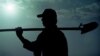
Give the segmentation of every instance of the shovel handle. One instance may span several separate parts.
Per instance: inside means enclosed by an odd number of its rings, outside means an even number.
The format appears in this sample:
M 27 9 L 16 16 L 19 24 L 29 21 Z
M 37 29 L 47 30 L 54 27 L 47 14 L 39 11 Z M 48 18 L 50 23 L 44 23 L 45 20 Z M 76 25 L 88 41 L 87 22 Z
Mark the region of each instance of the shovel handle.
M 41 31 L 45 28 L 24 28 L 21 30 L 26 31 Z M 77 27 L 68 27 L 66 28 L 59 28 L 57 29 L 64 30 L 81 30 L 80 26 L 79 28 Z M 12 31 L 16 31 L 16 29 L 0 29 L 0 32 L 5 32 Z

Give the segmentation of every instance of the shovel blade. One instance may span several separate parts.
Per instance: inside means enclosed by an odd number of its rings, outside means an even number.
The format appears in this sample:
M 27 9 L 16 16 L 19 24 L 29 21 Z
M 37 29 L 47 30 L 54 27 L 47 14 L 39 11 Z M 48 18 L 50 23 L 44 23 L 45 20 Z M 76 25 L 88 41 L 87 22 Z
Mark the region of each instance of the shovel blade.
M 99 25 L 95 22 L 93 22 L 83 25 L 83 28 L 81 30 L 81 34 L 83 34 L 91 31 L 97 28 L 98 26 Z

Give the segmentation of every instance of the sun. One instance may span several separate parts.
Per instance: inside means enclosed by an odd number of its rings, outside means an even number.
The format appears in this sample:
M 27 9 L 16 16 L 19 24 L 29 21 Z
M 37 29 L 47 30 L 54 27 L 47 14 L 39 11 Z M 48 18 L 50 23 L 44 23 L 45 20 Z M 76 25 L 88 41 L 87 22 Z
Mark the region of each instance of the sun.
M 4 10 L 7 12 L 5 13 L 9 13 L 12 14 L 16 12 L 16 5 L 12 3 L 8 3 L 4 5 Z
M 9 4 L 6 6 L 6 10 L 10 12 L 12 12 L 16 9 L 15 8 L 13 4 Z

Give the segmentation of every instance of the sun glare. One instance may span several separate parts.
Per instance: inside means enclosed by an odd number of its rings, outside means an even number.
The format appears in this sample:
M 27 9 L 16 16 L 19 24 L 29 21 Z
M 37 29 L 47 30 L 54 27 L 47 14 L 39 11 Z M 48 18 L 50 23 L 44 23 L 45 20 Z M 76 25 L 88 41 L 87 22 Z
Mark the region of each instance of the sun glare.
M 14 11 L 14 5 L 12 4 L 8 4 L 6 8 L 7 10 L 11 12 Z
M 7 3 L 4 7 L 4 9 L 6 12 L 7 13 L 11 13 L 11 14 L 16 12 L 16 8 L 15 4 L 11 3 Z

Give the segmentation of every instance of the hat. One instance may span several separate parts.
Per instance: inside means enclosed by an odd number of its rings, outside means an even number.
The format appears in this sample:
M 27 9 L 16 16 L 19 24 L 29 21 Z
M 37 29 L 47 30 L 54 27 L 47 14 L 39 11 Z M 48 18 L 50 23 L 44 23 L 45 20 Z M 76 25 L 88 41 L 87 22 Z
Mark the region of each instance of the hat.
M 52 17 L 57 16 L 56 13 L 56 11 L 52 9 L 45 9 L 43 13 L 36 16 L 39 17 L 41 17 L 48 16 L 46 17 L 50 16 L 54 16 Z

